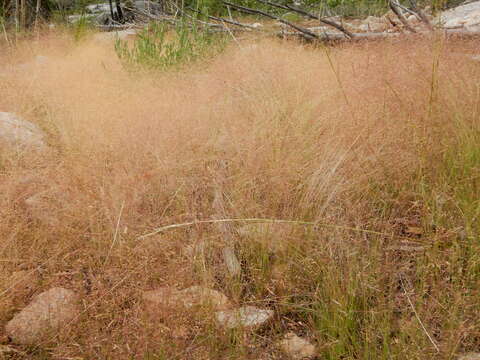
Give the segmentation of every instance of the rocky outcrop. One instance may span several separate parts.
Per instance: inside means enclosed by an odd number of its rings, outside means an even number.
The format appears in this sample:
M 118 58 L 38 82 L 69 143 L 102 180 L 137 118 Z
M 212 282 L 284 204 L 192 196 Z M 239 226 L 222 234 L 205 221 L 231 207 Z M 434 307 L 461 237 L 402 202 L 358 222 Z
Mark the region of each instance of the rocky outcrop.
M 446 29 L 463 29 L 467 31 L 480 31 L 480 1 L 475 1 L 470 3 L 459 6 L 449 10 L 442 12 L 435 20 L 436 24 Z
M 8 322 L 5 329 L 7 334 L 13 342 L 20 344 L 31 345 L 37 344 L 43 340 L 49 335 L 53 335 L 61 329 L 61 327 L 74 320 L 78 313 L 77 296 L 73 291 L 62 288 L 53 288 L 40 294 L 25 308 L 20 312 L 14 316 L 12 320 Z

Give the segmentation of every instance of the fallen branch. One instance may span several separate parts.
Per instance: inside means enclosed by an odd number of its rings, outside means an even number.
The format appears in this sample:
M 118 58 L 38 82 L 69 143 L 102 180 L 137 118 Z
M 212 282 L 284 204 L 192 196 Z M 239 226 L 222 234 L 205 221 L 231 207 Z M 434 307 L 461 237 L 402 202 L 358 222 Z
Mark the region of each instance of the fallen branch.
M 407 29 L 413 33 L 416 33 L 416 30 L 408 24 L 407 20 L 405 18 L 399 9 L 398 4 L 393 0 L 389 0 L 389 5 L 391 9 L 395 14 L 404 26 Z
M 354 35 L 343 27 L 342 25 L 321 17 L 317 16 L 306 11 L 302 9 L 297 8 L 290 5 L 284 5 L 276 3 L 266 0 L 256 0 L 256 1 L 272 6 L 286 10 L 293 11 L 301 15 L 308 17 L 308 18 L 317 20 L 342 32 L 348 36 L 349 38 L 353 38 Z
M 291 27 L 301 33 L 302 33 L 302 36 L 308 40 L 317 39 L 318 35 L 305 28 L 301 27 L 283 19 L 275 15 L 270 14 L 260 10 L 248 8 L 243 6 L 238 5 L 225 1 L 223 1 L 224 4 L 229 6 L 242 12 L 250 14 L 258 14 L 278 21 L 286 25 Z
M 361 229 L 345 226 L 315 222 L 292 220 L 271 219 L 259 218 L 232 218 L 230 219 L 221 219 L 201 220 L 164 226 L 156 229 L 152 232 L 138 237 L 137 240 L 142 240 L 148 237 L 150 237 L 169 230 L 174 229 L 189 227 L 194 225 L 203 224 L 233 223 L 260 223 L 289 224 L 307 226 L 311 226 L 332 228 L 340 230 L 345 230 L 370 234 L 384 236 L 399 238 L 403 239 L 405 237 L 393 236 L 392 234 L 388 234 L 371 230 Z
M 431 30 L 433 30 L 433 27 L 430 21 L 423 11 L 420 8 L 419 9 L 415 0 L 409 0 L 411 6 L 413 10 L 414 11 L 415 11 L 420 20 L 425 23 L 427 27 Z
M 250 29 L 254 30 L 258 30 L 256 28 L 248 24 L 244 24 L 236 21 L 218 17 L 209 15 L 205 15 L 201 12 L 198 10 L 194 9 L 190 7 L 186 7 L 186 9 L 197 13 L 204 16 L 207 16 L 209 19 L 221 22 Z
M 438 354 L 440 350 L 438 346 L 432 337 L 427 330 L 416 310 L 414 305 L 410 298 L 406 289 L 404 279 L 403 281 L 403 277 L 400 273 L 400 279 L 402 286 L 402 288 L 409 304 L 416 318 L 424 332 L 427 337 L 432 344 Z
M 312 19 L 316 19 L 325 24 L 335 28 L 340 31 L 347 35 L 349 38 L 353 38 L 354 34 L 345 29 L 342 25 L 330 20 L 316 16 L 316 15 L 310 13 L 287 4 L 287 8 L 298 13 L 308 17 Z

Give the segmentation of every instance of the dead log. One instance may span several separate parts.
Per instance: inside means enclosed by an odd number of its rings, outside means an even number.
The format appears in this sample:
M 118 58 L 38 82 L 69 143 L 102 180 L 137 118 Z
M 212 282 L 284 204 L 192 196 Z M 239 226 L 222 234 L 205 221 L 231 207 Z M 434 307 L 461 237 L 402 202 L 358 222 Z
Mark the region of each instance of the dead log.
M 393 0 L 389 0 L 389 6 L 404 26 L 407 29 L 413 33 L 416 33 L 416 30 L 408 24 L 407 20 L 406 20 L 398 6 L 398 4 Z
M 293 11 L 303 16 L 313 19 L 317 20 L 340 31 L 345 34 L 350 38 L 353 38 L 354 35 L 343 27 L 342 25 L 330 20 L 317 16 L 306 11 L 290 5 L 283 5 L 266 0 L 255 0 L 268 5 L 286 10 Z
M 317 39 L 318 35 L 305 28 L 301 27 L 279 17 L 275 15 L 270 14 L 260 10 L 248 8 L 243 6 L 238 5 L 225 1 L 223 1 L 224 4 L 229 6 L 242 12 L 250 14 L 258 14 L 278 21 L 286 25 L 291 27 L 301 33 L 301 36 L 309 40 Z
M 420 8 L 419 9 L 415 0 L 409 0 L 412 10 L 413 10 L 424 24 L 431 30 L 433 30 L 433 27 L 430 21 L 423 11 Z

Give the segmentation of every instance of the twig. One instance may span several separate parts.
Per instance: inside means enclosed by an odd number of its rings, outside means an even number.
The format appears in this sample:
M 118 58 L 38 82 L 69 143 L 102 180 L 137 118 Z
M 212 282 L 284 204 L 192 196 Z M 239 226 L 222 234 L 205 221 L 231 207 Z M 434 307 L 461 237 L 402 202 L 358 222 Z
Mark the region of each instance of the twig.
M 137 240 L 141 240 L 158 234 L 168 230 L 182 228 L 200 224 L 232 223 L 240 222 L 249 223 L 287 223 L 296 225 L 311 226 L 320 226 L 359 232 L 391 237 L 393 235 L 371 230 L 361 229 L 345 226 L 324 223 L 293 220 L 270 219 L 264 218 L 231 218 L 229 219 L 221 219 L 199 220 L 183 223 L 167 225 L 156 229 L 152 232 L 138 237 Z
M 8 36 L 5 26 L 5 25 L 3 21 L 1 21 L 3 31 L 5 39 L 7 43 L 7 45 L 11 46 Z
M 424 22 L 430 30 L 433 30 L 433 27 L 430 21 L 423 11 L 420 9 L 419 9 L 415 0 L 409 0 L 410 4 L 412 8 L 416 13 L 420 20 Z
M 393 0 L 389 0 L 389 5 L 391 9 L 402 23 L 406 29 L 407 29 L 413 33 L 416 33 L 416 30 L 411 27 L 399 9 L 398 4 Z
M 253 9 L 238 5 L 236 5 L 226 1 L 223 1 L 224 4 L 228 5 L 237 10 L 251 14 L 259 14 L 264 16 L 278 21 L 284 24 L 293 28 L 303 34 L 301 35 L 308 40 L 310 40 L 318 38 L 318 35 L 305 28 L 301 27 L 283 19 L 275 15 L 270 14 L 260 10 Z
M 35 19 L 34 26 L 35 30 L 37 30 L 38 23 L 38 19 L 40 14 L 41 2 L 41 0 L 37 0 L 36 3 Z
M 405 294 L 415 316 L 429 340 L 432 344 L 437 352 L 439 354 L 440 350 L 438 346 L 428 332 L 418 314 L 406 290 L 404 281 L 402 275 L 400 275 L 400 279 L 404 293 Z
M 332 27 L 342 32 L 350 38 L 353 38 L 354 35 L 343 27 L 343 26 L 327 19 L 325 19 L 293 6 L 288 4 L 286 5 L 279 4 L 266 0 L 255 0 L 265 4 L 287 10 L 293 11 L 309 18 L 319 20 L 320 22 Z
M 195 12 L 201 15 L 207 16 L 208 18 L 213 20 L 223 22 L 221 23 L 226 23 L 238 26 L 256 30 L 256 28 L 250 25 L 237 22 L 238 21 L 230 20 L 226 19 L 209 15 L 205 15 L 201 12 L 198 10 L 194 9 L 190 7 L 187 7 L 185 8 L 189 10 Z
M 123 211 L 125 203 L 125 201 L 123 201 L 120 209 L 115 230 L 113 240 L 105 260 L 104 263 L 104 265 L 108 262 L 109 258 L 117 240 L 118 232 L 120 224 L 121 218 Z

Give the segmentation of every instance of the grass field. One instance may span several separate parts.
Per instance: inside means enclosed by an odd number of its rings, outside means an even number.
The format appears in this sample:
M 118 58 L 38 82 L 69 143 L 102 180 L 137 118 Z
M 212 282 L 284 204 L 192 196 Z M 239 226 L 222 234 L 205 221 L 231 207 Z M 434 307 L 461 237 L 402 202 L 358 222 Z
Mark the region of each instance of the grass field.
M 341 45 L 328 48 L 271 40 L 231 42 L 221 54 L 163 72 L 128 72 L 118 60 L 112 44 L 86 39 L 75 44 L 68 35 L 52 33 L 33 40 L 20 41 L 15 47 L 1 45 L 0 68 L 14 69 L 0 76 L 0 111 L 14 112 L 45 130 L 51 150 L 47 154 L 1 152 L 0 160 L 0 325 L 4 324 L 36 294 L 58 285 L 80 293 L 82 312 L 76 321 L 37 347 L 16 347 L 23 355 L 10 355 L 13 359 L 286 359 L 274 344 L 289 330 L 310 339 L 318 348 L 319 359 L 456 359 L 459 354 L 480 350 L 480 102 L 480 64 L 471 59 L 479 45 L 478 40 L 415 39 Z M 146 316 L 141 299 L 142 292 L 163 286 L 184 287 L 200 284 L 221 291 L 236 304 L 251 304 L 276 311 L 274 320 L 258 331 L 225 331 L 215 326 L 208 311 L 172 312 Z M 173 228 L 149 237 L 140 237 L 162 226 L 220 218 L 293 220 L 285 223 L 231 222 L 231 240 L 212 223 Z M 231 278 L 223 265 L 222 247 L 232 240 L 243 268 L 240 278 Z M 22 69 L 11 67 L 31 60 L 40 53 L 49 61 Z M 29 285 L 11 274 L 24 269 Z M 214 203 L 220 192 L 224 203 L 221 215 Z

